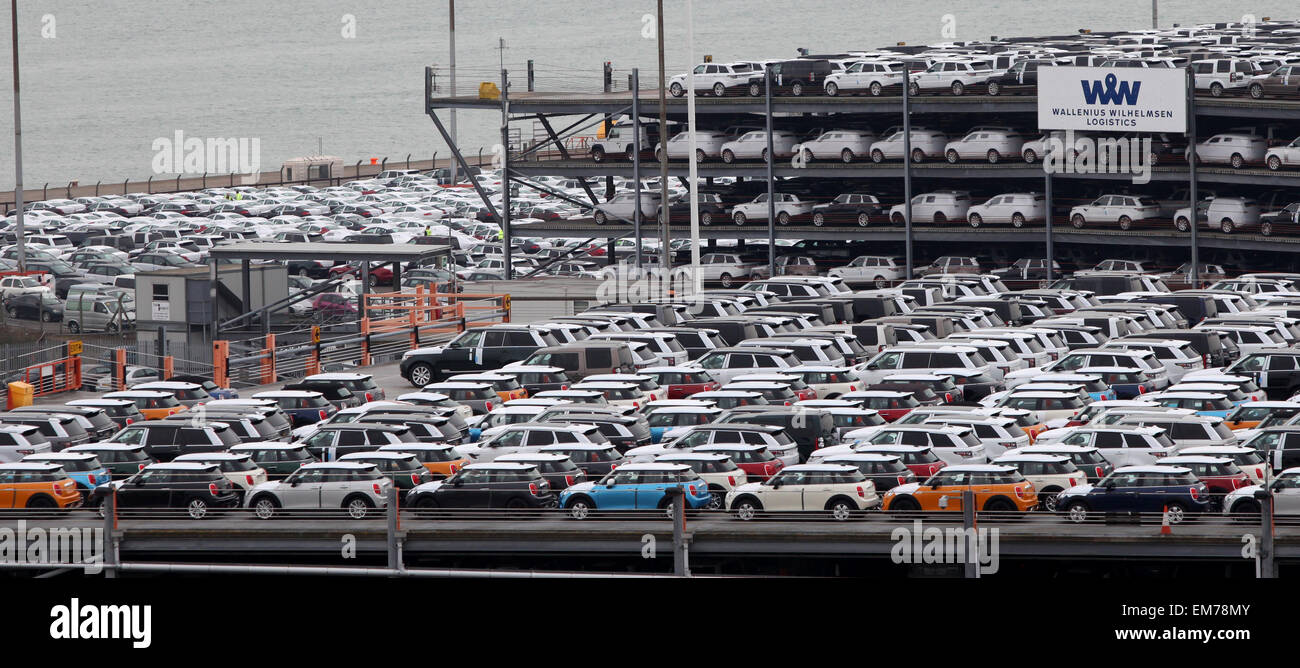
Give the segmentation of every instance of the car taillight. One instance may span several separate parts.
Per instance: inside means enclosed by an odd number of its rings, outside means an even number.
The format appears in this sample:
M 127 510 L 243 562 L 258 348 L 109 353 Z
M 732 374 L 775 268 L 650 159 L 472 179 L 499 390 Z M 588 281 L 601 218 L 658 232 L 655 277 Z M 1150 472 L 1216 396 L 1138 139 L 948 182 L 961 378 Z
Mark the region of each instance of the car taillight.
M 382 496 L 383 492 L 380 483 L 372 483 L 372 487 L 375 495 L 378 496 Z
M 850 386 L 850 391 L 856 391 L 856 386 L 852 384 Z
M 212 496 L 216 496 L 220 494 L 220 491 L 216 483 L 209 483 L 209 490 Z
M 252 486 L 254 483 L 254 477 L 251 475 L 246 475 L 246 481 L 248 485 Z
M 736 484 L 734 475 L 729 475 L 728 478 L 729 485 L 733 486 Z
M 907 484 L 906 483 L 906 477 L 901 475 L 896 477 L 899 485 Z
M 326 419 L 327 415 L 325 410 L 320 410 L 318 411 L 319 419 L 323 420 Z
M 1193 500 L 1199 500 L 1199 490 L 1195 487 L 1189 488 L 1189 492 Z
M 820 449 L 825 446 L 825 442 L 823 437 L 818 437 L 815 442 L 815 449 Z
M 145 468 L 146 464 L 142 462 L 138 464 L 138 470 L 141 471 Z
M 565 478 L 566 486 L 572 486 L 574 483 L 574 477 L 571 475 L 566 475 Z
M 949 403 L 951 403 L 953 399 L 952 398 L 952 394 L 950 393 L 945 393 L 945 401 Z
M 419 485 L 421 481 L 419 473 L 412 473 L 411 475 L 412 483 L 415 485 Z
M 656 401 L 657 399 L 657 395 L 653 393 L 650 396 L 650 401 Z
M 1141 384 L 1138 386 L 1138 390 L 1139 394 L 1145 394 L 1147 390 L 1145 384 Z
M 764 474 L 769 476 L 774 472 L 771 464 L 764 464 Z
M 942 468 L 940 464 L 936 463 L 932 463 L 929 467 L 929 473 L 932 475 L 938 472 Z
M 567 391 L 568 389 L 568 385 L 563 383 L 560 389 L 563 391 Z
M 131 418 L 126 418 L 125 420 L 125 424 L 128 425 L 132 424 L 135 421 Z
M 529 483 L 528 487 L 531 495 L 535 496 L 539 495 L 539 488 L 537 484 L 533 483 Z
M 634 407 L 639 409 L 639 402 L 635 401 L 634 401 L 633 405 Z
M 859 497 L 864 498 L 865 498 L 865 491 L 863 487 L 861 486 L 856 486 L 856 490 Z
M 692 496 L 696 495 L 697 493 L 696 485 L 691 483 L 688 487 L 689 491 Z
M 485 410 L 490 412 L 493 408 L 492 402 L 491 401 L 487 401 L 486 403 L 485 401 Z
M 367 392 L 366 391 L 365 396 L 367 402 L 373 401 L 373 396 L 371 392 Z

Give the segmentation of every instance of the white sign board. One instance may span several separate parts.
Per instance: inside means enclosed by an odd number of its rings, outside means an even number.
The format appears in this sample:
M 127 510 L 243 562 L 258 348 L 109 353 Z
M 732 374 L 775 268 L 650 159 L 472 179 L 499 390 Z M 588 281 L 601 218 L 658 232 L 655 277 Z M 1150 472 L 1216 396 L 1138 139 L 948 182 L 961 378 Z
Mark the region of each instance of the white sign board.
M 152 310 L 152 320 L 159 321 L 166 321 L 170 320 L 170 304 L 166 301 L 151 301 Z
M 1063 130 L 1185 133 L 1187 129 L 1187 72 L 1180 68 L 1118 68 L 1057 66 L 1040 68 L 1038 72 L 1038 125 L 1041 130 Z

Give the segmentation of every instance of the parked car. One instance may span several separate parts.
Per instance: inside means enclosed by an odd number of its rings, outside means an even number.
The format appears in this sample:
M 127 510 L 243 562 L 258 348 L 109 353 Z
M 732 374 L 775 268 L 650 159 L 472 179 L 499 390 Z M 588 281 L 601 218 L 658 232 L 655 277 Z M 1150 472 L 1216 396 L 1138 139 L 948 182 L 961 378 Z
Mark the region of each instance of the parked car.
M 1057 496 L 1056 508 L 1072 521 L 1079 523 L 1086 521 L 1091 513 L 1161 513 L 1167 517 L 1170 524 L 1178 524 L 1210 509 L 1208 487 L 1197 479 L 1189 468 L 1173 466 L 1144 465 L 1119 467 L 1096 485 L 1088 484 L 1066 489 Z
M 114 495 L 117 508 L 121 510 L 170 508 L 183 510 L 192 519 L 203 519 L 213 511 L 238 507 L 240 497 L 234 485 L 223 474 L 217 465 L 191 462 L 150 464 L 133 476 L 98 486 L 90 494 L 86 505 L 103 508 L 107 495 Z
M 393 485 L 392 481 L 382 475 L 375 464 L 359 462 L 306 463 L 284 480 L 266 482 L 254 486 L 245 493 L 244 505 L 252 510 L 255 516 L 261 519 L 270 519 L 286 511 L 343 509 L 351 519 L 363 519 L 375 509 L 387 508 L 389 490 Z

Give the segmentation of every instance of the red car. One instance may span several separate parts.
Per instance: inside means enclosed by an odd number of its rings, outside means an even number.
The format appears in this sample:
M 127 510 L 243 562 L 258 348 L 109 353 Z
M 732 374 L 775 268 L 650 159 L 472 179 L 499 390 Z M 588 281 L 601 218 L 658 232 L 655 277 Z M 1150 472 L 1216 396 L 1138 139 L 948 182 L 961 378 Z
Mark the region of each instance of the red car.
M 638 372 L 638 375 L 652 376 L 663 392 L 665 399 L 685 399 L 698 392 L 718 390 L 722 386 L 712 379 L 707 372 L 701 370 L 678 367 L 652 367 Z
M 766 480 L 785 467 L 783 462 L 775 457 L 764 445 L 730 443 L 701 446 L 693 449 L 694 452 L 723 454 L 728 455 L 737 466 L 746 473 L 750 480 Z
M 892 390 L 862 390 L 843 394 L 839 399 L 861 402 L 863 408 L 875 410 L 888 422 L 892 422 L 901 418 L 909 413 L 912 409 L 921 405 L 912 392 Z
M 379 266 L 372 266 L 370 273 L 370 282 L 372 286 L 382 284 L 391 284 L 393 280 L 393 273 L 391 268 L 387 265 L 381 265 Z M 337 277 L 344 274 L 356 276 L 360 277 L 360 269 L 359 265 L 349 264 L 343 264 L 330 268 L 329 273 L 330 277 Z
M 356 316 L 357 308 L 346 295 L 339 293 L 322 293 L 313 298 L 312 309 L 330 316 Z
M 1190 469 L 1195 476 L 1209 488 L 1211 503 L 1221 506 L 1222 500 L 1228 493 L 1252 484 L 1248 475 L 1229 457 L 1202 455 L 1177 455 L 1159 459 L 1160 465 L 1177 466 Z
M 871 445 L 858 449 L 854 452 L 863 453 L 884 454 L 898 456 L 905 466 L 920 480 L 927 479 L 945 466 L 944 462 L 935 454 L 929 446 L 885 445 Z

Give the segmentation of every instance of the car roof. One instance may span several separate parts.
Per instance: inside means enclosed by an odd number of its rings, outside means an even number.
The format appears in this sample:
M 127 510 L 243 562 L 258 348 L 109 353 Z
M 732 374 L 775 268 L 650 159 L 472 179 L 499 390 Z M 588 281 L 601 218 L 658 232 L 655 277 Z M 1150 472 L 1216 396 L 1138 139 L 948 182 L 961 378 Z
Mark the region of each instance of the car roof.
M 1173 466 L 1147 465 L 1136 465 L 1116 468 L 1113 473 L 1162 473 L 1166 474 L 1191 473 L 1190 469 Z
M 209 453 L 186 453 L 178 456 L 173 460 L 174 462 L 216 460 L 236 460 L 249 459 L 251 455 L 244 453 L 218 452 L 211 452 Z

